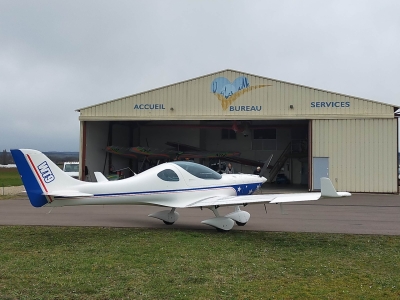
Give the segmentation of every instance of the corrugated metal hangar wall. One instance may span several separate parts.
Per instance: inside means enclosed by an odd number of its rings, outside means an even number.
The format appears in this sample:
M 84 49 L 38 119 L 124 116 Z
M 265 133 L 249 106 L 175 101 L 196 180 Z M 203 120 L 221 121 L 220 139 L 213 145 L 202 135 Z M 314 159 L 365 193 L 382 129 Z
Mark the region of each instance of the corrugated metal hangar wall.
M 345 190 L 361 192 L 396 193 L 398 189 L 397 170 L 397 154 L 398 150 L 397 131 L 397 119 L 347 119 L 343 120 L 312 120 L 312 157 L 325 157 L 329 158 L 329 176 L 339 190 Z M 315 163 L 312 168 L 316 168 Z
M 338 190 L 357 192 L 398 193 L 397 167 L 398 135 L 397 119 L 393 114 L 398 108 L 391 105 L 303 86 L 230 70 L 226 70 L 153 90 L 80 109 L 81 133 L 81 159 L 91 172 L 98 170 L 107 172 L 105 153 L 105 146 L 116 145 L 123 147 L 144 146 L 151 140 L 151 146 L 161 147 L 168 140 L 174 139 L 202 148 L 241 151 L 243 157 L 260 160 L 273 153 L 275 164 L 287 145 L 295 140 L 300 128 L 306 128 L 307 136 L 308 152 L 305 159 L 294 156 L 290 157 L 290 175 L 293 182 L 300 183 L 305 172 L 309 190 L 319 190 L 318 179 L 322 176 L 329 176 Z M 221 139 L 220 131 L 210 127 L 227 123 L 231 124 L 236 122 L 249 124 L 250 137 L 246 139 L 238 135 L 235 141 Z M 255 133 L 257 128 L 276 128 L 276 139 L 256 140 Z M 127 165 L 126 158 L 113 155 L 113 164 L 120 166 Z M 252 169 L 241 167 L 239 171 L 247 172 Z M 289 163 L 288 168 L 282 167 L 281 171 L 288 173 Z

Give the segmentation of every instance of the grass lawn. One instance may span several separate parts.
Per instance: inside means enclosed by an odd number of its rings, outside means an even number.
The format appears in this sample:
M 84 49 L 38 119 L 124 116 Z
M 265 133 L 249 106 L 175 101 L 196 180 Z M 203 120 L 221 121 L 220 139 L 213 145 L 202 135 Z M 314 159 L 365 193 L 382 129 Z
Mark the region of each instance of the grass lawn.
M 0 168 L 0 187 L 17 186 L 18 186 L 22 185 L 22 181 L 18 172 L 16 168 Z
M 240 299 L 400 299 L 400 237 L 332 234 L 249 232 L 232 231 L 224 234 L 212 231 L 155 230 L 147 229 L 115 228 L 35 227 L 3 226 L 0 230 L 0 299 Z

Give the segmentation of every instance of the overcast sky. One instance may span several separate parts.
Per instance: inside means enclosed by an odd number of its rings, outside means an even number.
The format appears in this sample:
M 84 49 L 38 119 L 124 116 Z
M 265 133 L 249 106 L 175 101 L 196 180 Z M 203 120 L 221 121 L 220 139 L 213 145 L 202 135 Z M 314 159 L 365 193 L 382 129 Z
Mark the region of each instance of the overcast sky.
M 0 150 L 14 148 L 30 148 L 46 151 L 79 151 L 79 114 L 76 109 L 226 69 L 230 69 L 396 105 L 400 105 L 400 0 L 314 0 L 238 1 L 234 0 L 130 1 L 72 1 L 40 1 L 0 0 Z

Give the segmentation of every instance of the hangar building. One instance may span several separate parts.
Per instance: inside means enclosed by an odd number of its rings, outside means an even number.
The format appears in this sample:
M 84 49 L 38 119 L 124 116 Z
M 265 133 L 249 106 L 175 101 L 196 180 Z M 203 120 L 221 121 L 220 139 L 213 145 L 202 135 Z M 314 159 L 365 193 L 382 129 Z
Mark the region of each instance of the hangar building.
M 118 155 L 118 150 L 141 146 L 141 151 L 150 153 L 167 153 L 167 142 L 192 146 L 219 154 L 220 161 L 235 151 L 240 152 L 240 158 L 252 161 L 264 161 L 273 153 L 270 172 L 266 176 L 271 183 L 279 178 L 287 178 L 292 184 L 302 184 L 309 190 L 320 189 L 319 177 L 329 176 L 337 190 L 355 192 L 398 193 L 398 125 L 395 111 L 399 108 L 392 105 L 253 75 L 233 70 L 225 70 L 167 86 L 79 109 L 80 131 L 80 164 L 87 167 L 88 177 L 93 180 L 93 171 L 101 171 L 107 176 L 119 170 L 127 176 L 142 169 L 145 155 Z M 256 166 L 233 161 L 235 172 L 252 172 Z M 195 161 L 205 164 L 215 163 L 217 159 L 204 156 Z M 115 151 L 106 152 L 111 145 Z

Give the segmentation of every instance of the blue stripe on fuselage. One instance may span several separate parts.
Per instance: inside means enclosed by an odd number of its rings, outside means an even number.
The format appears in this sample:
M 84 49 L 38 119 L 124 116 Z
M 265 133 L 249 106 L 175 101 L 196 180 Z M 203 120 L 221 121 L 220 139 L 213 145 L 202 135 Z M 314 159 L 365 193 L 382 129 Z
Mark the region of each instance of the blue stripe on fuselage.
M 12 149 L 14 150 L 10 150 L 12 154 L 14 161 L 17 166 L 18 172 L 19 172 L 32 206 L 36 207 L 40 207 L 48 203 L 47 199 L 43 194 L 43 192 L 33 172 L 29 165 L 25 156 L 21 151 L 17 149 Z
M 167 190 L 144 191 L 138 192 L 112 193 L 102 194 L 96 194 L 93 196 L 98 197 L 118 196 L 131 195 L 147 195 L 167 193 L 191 192 L 196 191 L 207 190 L 211 190 L 227 188 L 233 188 L 236 192 L 237 196 L 244 195 L 252 194 L 256 191 L 258 187 L 262 185 L 262 182 L 257 183 L 229 185 L 221 186 L 194 188 L 185 189 Z M 253 191 L 250 194 L 249 191 L 251 190 Z M 240 186 L 240 191 L 238 190 Z

